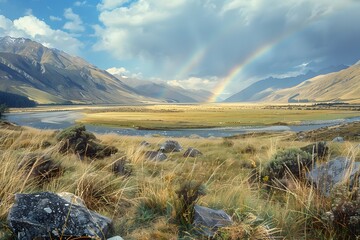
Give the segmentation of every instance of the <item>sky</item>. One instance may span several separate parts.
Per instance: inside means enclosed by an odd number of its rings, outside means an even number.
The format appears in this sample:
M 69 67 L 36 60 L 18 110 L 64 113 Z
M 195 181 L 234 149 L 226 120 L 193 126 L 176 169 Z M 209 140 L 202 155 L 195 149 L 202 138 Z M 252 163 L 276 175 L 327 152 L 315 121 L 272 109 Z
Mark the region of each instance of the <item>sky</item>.
M 170 0 L 82 0 L 78 1 L 62 0 L 0 0 L 0 36 L 26 37 L 39 42 L 48 47 L 56 48 L 81 57 L 100 68 L 129 77 L 155 81 L 161 81 L 174 86 L 212 91 L 214 95 L 213 101 L 225 98 L 239 91 L 253 82 L 270 76 L 279 77 L 295 76 L 310 71 L 342 64 L 351 65 L 360 60 L 360 0 Z

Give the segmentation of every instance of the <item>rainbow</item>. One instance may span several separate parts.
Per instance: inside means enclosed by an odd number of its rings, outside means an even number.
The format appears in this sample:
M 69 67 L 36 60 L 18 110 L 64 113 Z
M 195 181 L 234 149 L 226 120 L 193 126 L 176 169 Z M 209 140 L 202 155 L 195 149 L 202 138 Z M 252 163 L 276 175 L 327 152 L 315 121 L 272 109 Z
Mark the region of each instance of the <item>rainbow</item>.
M 216 102 L 218 98 L 223 92 L 229 83 L 235 79 L 244 68 L 258 58 L 263 55 L 271 49 L 276 45 L 277 41 L 271 42 L 266 44 L 257 49 L 248 56 L 239 64 L 232 68 L 229 72 L 215 87 L 213 91 L 213 95 L 209 98 L 207 102 Z
M 207 51 L 208 46 L 204 46 L 200 48 L 196 51 L 195 52 L 186 62 L 183 67 L 182 66 L 176 74 L 175 73 L 175 78 L 181 78 L 189 74 L 191 71 L 193 69 L 201 62 L 205 55 Z
M 316 16 L 284 32 L 263 45 L 259 47 L 251 53 L 242 61 L 231 69 L 225 77 L 216 85 L 212 91 L 213 95 L 209 98 L 207 102 L 213 102 L 217 101 L 219 97 L 224 91 L 229 84 L 241 73 L 243 69 L 268 52 L 289 36 L 301 30 L 320 17 L 321 16 Z M 235 23 L 226 27 L 222 28 L 221 32 L 213 36 L 211 40 L 206 44 L 193 53 L 175 75 L 175 79 L 177 78 L 181 78 L 188 75 L 191 71 L 193 69 L 201 62 L 213 45 L 219 42 L 229 34 L 237 26 Z
M 241 71 L 260 57 L 264 55 L 269 51 L 275 47 L 284 40 L 293 34 L 300 31 L 320 17 L 321 16 L 316 16 L 304 22 L 298 26 L 288 30 L 284 32 L 258 48 L 247 56 L 244 60 L 230 70 L 226 76 L 214 87 L 213 91 L 213 95 L 209 98 L 207 102 L 216 102 L 221 94 L 222 94 L 228 85 L 239 75 Z
M 237 26 L 236 22 L 232 23 L 234 24 L 230 24 L 225 27 L 221 28 L 220 32 L 217 32 L 219 33 L 213 35 L 207 42 L 207 43 L 202 46 L 196 51 L 192 54 L 190 56 L 184 64 L 175 75 L 174 74 L 176 80 L 176 78 L 181 78 L 185 76 L 187 76 L 192 72 L 190 71 L 199 65 L 199 64 L 204 58 L 213 45 L 218 44 L 224 38 L 234 30 Z

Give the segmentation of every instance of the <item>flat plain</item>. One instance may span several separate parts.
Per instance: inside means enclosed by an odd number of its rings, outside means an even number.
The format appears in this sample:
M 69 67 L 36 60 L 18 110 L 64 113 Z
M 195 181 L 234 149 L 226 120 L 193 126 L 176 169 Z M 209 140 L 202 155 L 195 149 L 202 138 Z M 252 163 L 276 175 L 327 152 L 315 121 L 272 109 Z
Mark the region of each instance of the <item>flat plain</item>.
M 271 105 L 249 104 L 209 104 L 187 105 L 167 105 L 128 106 L 111 107 L 91 109 L 85 109 L 83 118 L 78 120 L 79 123 L 145 129 L 172 129 L 222 127 L 249 126 L 280 125 L 297 125 L 304 121 L 327 120 L 341 119 L 360 116 L 360 112 L 356 111 L 356 107 L 350 107 L 340 108 L 330 107 L 326 108 L 308 105 Z

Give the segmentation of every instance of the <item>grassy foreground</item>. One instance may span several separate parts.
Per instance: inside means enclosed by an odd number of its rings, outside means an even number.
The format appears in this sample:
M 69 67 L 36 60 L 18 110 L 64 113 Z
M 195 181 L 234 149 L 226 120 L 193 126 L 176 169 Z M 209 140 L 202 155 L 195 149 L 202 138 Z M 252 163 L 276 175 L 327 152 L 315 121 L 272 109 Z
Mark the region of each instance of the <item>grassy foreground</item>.
M 112 108 L 100 108 L 92 110 L 86 110 L 84 118 L 78 120 L 79 123 L 123 127 L 146 129 L 170 129 L 193 128 L 223 127 L 242 126 L 256 126 L 280 124 L 297 124 L 303 121 L 340 119 L 344 118 L 360 116 L 359 111 L 332 109 L 322 109 L 317 107 L 305 106 L 300 107 L 295 105 L 282 106 L 243 105 L 235 104 L 205 104 L 201 105 L 162 105 L 140 106 L 127 106 Z
M 161 162 L 145 160 L 143 150 L 158 150 L 158 144 L 167 139 L 160 137 L 147 138 L 112 135 L 97 135 L 102 142 L 116 147 L 121 151 L 102 160 L 79 160 L 75 154 L 59 154 L 54 132 L 24 128 L 20 130 L 13 130 L 0 129 L 0 239 L 11 239 L 11 234 L 6 224 L 6 217 L 13 201 L 14 193 L 21 192 L 50 191 L 55 192 L 71 192 L 81 197 L 89 208 L 113 219 L 115 233 L 127 239 L 201 239 L 190 234 L 191 230 L 187 224 L 178 220 L 181 208 L 176 194 L 183 183 L 192 181 L 205 186 L 206 195 L 199 197 L 198 204 L 225 211 L 233 217 L 235 224 L 222 230 L 216 239 L 270 239 L 270 236 L 282 239 L 338 239 L 339 235 L 318 216 L 331 208 L 329 201 L 317 194 L 315 190 L 304 183 L 294 179 L 287 187 L 268 192 L 253 173 L 260 170 L 278 150 L 306 146 L 309 142 L 289 141 L 293 135 L 283 134 L 228 140 L 229 139 L 177 139 L 183 148 L 194 147 L 204 153 L 196 158 L 184 158 L 181 153 L 170 153 L 167 161 Z M 27 153 L 47 154 L 63 167 L 62 174 L 52 180 L 39 183 L 23 172 L 18 170 L 18 164 Z M 360 160 L 358 142 L 347 142 L 343 144 L 331 143 L 329 158 L 339 155 L 346 156 L 354 160 Z M 130 176 L 117 176 L 112 171 L 112 164 L 125 155 L 132 170 Z M 144 149 L 139 143 L 145 139 L 152 145 Z

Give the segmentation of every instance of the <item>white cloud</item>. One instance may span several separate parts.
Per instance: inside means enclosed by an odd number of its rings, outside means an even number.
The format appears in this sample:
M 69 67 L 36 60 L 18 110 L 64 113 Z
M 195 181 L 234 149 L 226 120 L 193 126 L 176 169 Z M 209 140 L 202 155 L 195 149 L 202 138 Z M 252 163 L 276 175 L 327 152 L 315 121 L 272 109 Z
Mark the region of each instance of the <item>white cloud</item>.
M 5 30 L 10 29 L 13 24 L 11 20 L 6 18 L 5 16 L 1 15 L 0 16 L 0 29 Z
M 26 16 L 15 20 L 13 22 L 15 28 L 22 31 L 28 35 L 33 38 L 35 38 L 39 36 L 48 36 L 53 30 L 44 22 L 40 20 L 33 16 Z
M 209 78 L 189 77 L 191 78 L 180 80 L 170 80 L 166 82 L 168 85 L 177 87 L 181 87 L 185 89 L 203 89 L 209 90 L 213 89 L 216 85 L 218 83 L 219 79 L 215 77 Z
M 191 76 L 202 78 L 209 76 L 216 76 L 222 78 L 227 75 L 238 65 L 244 63 L 237 77 L 242 82 L 253 77 L 266 76 L 297 71 L 295 66 L 327 56 L 322 65 L 330 65 L 341 61 L 346 64 L 352 61 L 350 57 L 355 58 L 352 49 L 359 49 L 360 31 L 353 22 L 360 22 L 360 5 L 349 0 L 316 0 L 293 0 L 283 1 L 253 0 L 249 1 L 239 0 L 207 0 L 197 1 L 175 0 L 139 0 L 127 5 L 125 0 L 103 0 L 97 7 L 100 12 L 99 19 L 102 24 L 94 27 L 98 41 L 94 46 L 94 50 L 104 50 L 120 61 L 138 61 L 144 74 L 151 75 L 165 79 L 186 79 L 184 80 L 174 80 L 170 84 L 191 85 L 191 82 L 184 81 Z M 239 81 L 234 81 L 233 86 L 234 90 L 239 85 Z M 193 79 L 195 85 L 201 85 L 201 81 Z M 336 58 L 340 51 L 342 58 Z
M 62 18 L 54 16 L 50 15 L 52 16 L 49 16 L 49 19 L 52 21 L 61 21 L 62 19 Z
M 67 8 L 66 10 L 65 8 L 64 15 L 65 19 L 70 20 L 64 24 L 63 28 L 70 31 L 71 32 L 81 32 L 85 31 L 85 26 L 84 28 L 83 23 L 79 15 L 75 14 L 71 8 Z
M 133 73 L 126 69 L 127 68 L 121 67 L 119 68 L 113 67 L 106 70 L 106 71 L 110 73 L 110 74 L 122 76 L 120 77 L 125 78 L 142 79 L 143 77 L 143 76 L 141 72 Z
M 101 11 L 115 9 L 113 8 L 119 7 L 126 3 L 130 1 L 131 0 L 103 0 L 97 5 L 97 9 Z
M 88 1 L 76 1 L 74 4 L 74 6 L 78 6 L 77 7 L 85 5 L 87 2 Z
M 120 75 L 125 75 L 125 76 L 130 73 L 130 72 L 123 67 L 117 68 L 115 67 L 113 67 L 108 69 L 105 71 L 110 72 L 108 73 L 115 75 L 113 74 Z
M 55 30 L 45 23 L 34 16 L 27 16 L 21 17 L 12 21 L 4 16 L 0 14 L 0 35 L 4 36 L 21 37 L 29 38 L 33 40 L 41 43 L 49 47 L 53 48 L 57 48 L 61 50 L 65 51 L 71 54 L 78 54 L 81 47 L 83 46 L 81 42 L 67 33 L 63 31 L 59 30 Z

